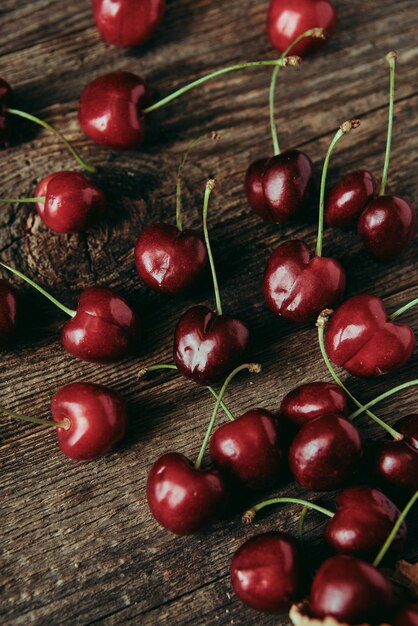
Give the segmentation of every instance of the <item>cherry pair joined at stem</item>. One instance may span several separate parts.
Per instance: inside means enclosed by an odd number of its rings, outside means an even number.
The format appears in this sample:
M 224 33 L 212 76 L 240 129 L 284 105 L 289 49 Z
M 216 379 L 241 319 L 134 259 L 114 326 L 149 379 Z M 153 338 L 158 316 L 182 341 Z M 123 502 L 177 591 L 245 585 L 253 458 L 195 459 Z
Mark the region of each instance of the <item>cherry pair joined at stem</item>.
M 110 3 L 106 0 L 92 0 L 92 5 L 94 20 L 101 35 L 107 42 L 120 47 L 129 47 L 141 45 L 151 37 L 162 21 L 165 9 L 165 0 L 129 0 L 114 0 Z

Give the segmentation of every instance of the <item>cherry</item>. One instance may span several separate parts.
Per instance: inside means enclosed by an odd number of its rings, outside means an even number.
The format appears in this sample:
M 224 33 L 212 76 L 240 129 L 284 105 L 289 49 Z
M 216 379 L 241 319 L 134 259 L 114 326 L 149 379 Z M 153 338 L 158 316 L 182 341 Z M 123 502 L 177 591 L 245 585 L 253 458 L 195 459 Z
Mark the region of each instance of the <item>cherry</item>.
M 372 174 L 366 170 L 356 170 L 345 175 L 333 186 L 327 197 L 325 205 L 325 221 L 330 226 L 344 228 L 349 228 L 356 225 L 359 217 L 365 207 L 375 198 L 378 188 L 378 183 Z
M 332 36 L 336 27 L 336 13 L 334 5 L 328 0 L 271 0 L 269 7 L 267 19 L 267 32 L 273 47 L 282 52 L 287 49 L 293 40 L 309 29 L 322 28 L 328 37 Z M 304 56 L 321 48 L 324 42 L 311 37 L 296 44 L 293 53 Z
M 19 306 L 19 301 L 18 296 L 14 288 L 6 280 L 0 280 L 0 349 L 4 348 L 9 345 L 15 334 L 18 322 Z
M 406 308 L 403 308 L 388 318 L 384 304 L 380 298 L 372 295 L 362 294 L 346 300 L 331 317 L 326 328 L 325 339 L 325 348 L 331 360 L 354 376 L 373 376 L 383 374 L 397 369 L 406 363 L 413 353 L 416 342 L 413 330 L 408 326 L 391 322 Z
M 280 415 L 299 427 L 310 421 L 322 416 L 339 414 L 346 415 L 347 411 L 347 399 L 345 393 L 341 390 L 339 386 L 333 383 L 318 382 L 304 384 L 297 387 L 288 393 L 283 399 L 280 408 Z
M 203 219 L 203 227 L 213 281 L 216 303 L 216 313 L 204 306 L 195 306 L 186 311 L 180 318 L 175 330 L 173 352 L 175 364 L 182 374 L 198 383 L 207 385 L 223 377 L 244 359 L 249 347 L 250 333 L 246 324 L 238 318 L 223 314 L 215 268 L 211 250 L 207 226 L 207 215 L 209 198 L 215 184 L 215 180 L 210 180 L 206 185 L 204 200 Z
M 125 0 L 113 0 L 109 4 L 108 0 L 92 0 L 93 15 L 98 29 L 104 39 L 115 46 L 126 47 L 136 46 L 145 42 L 152 36 L 162 20 L 165 8 L 165 0 Z
M 402 501 L 418 490 L 418 440 L 406 433 L 401 439 L 389 441 L 383 441 L 376 444 L 372 453 L 373 458 L 372 465 L 375 477 L 383 490 L 388 493 L 396 500 Z
M 244 543 L 235 553 L 232 559 L 230 569 L 231 581 L 234 591 L 240 600 L 252 608 L 267 613 L 286 613 L 293 602 L 301 598 L 304 589 L 305 577 L 305 567 L 300 547 L 290 535 L 280 532 L 270 532 L 253 537 Z
M 350 482 L 358 473 L 363 457 L 363 445 L 361 436 L 358 430 L 348 419 L 341 415 L 336 414 L 323 416 L 306 423 L 297 434 L 290 448 L 289 455 L 290 468 L 295 478 L 303 487 L 318 491 L 324 491 L 339 488 Z
M 126 300 L 112 289 L 103 287 L 91 287 L 84 290 L 79 298 L 76 310 L 70 309 L 58 301 L 42 288 L 20 272 L 10 267 L 0 263 L 5 268 L 21 278 L 37 290 L 71 318 L 63 325 L 61 333 L 61 341 L 66 351 L 76 357 L 89 362 L 105 363 L 117 361 L 134 351 L 138 343 L 140 331 L 140 324 L 138 316 Z
M 393 623 L 393 626 L 418 626 L 418 603 L 408 603 L 403 606 L 396 612 Z
M 405 416 L 395 423 L 395 426 L 398 431 L 399 432 L 408 436 L 418 441 L 418 412 L 413 414 L 407 415 Z M 416 381 L 411 381 L 410 385 L 412 386 L 413 383 L 416 384 Z M 405 383 L 402 387 L 403 388 L 409 383 Z

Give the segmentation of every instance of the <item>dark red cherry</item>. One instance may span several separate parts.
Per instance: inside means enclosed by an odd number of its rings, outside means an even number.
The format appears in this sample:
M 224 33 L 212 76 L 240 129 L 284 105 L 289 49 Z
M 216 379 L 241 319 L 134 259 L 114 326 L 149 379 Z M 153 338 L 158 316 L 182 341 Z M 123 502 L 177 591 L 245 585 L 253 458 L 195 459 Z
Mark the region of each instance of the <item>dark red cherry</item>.
M 376 196 L 378 189 L 378 183 L 372 174 L 366 170 L 358 170 L 346 174 L 333 186 L 327 197 L 325 205 L 325 221 L 330 226 L 342 228 L 356 227 L 360 214 L 370 201 Z
M 245 181 L 245 189 L 248 201 L 252 209 L 265 220 L 277 223 L 284 223 L 301 215 L 306 209 L 314 189 L 314 177 L 313 164 L 307 155 L 297 150 L 290 150 L 268 159 L 261 159 L 254 162 L 247 170 Z
M 95 142 L 114 149 L 134 149 L 140 146 L 144 140 L 145 134 L 145 121 L 142 111 L 150 101 L 149 91 L 143 79 L 127 71 L 115 71 L 97 78 L 87 85 L 81 94 L 78 106 L 78 116 L 80 125 L 84 133 Z
M 92 0 L 93 15 L 98 29 L 104 39 L 115 46 L 127 47 L 140 45 L 149 39 L 161 22 L 164 14 L 166 0 Z
M 80 359 L 92 362 L 106 363 L 116 361 L 133 352 L 137 346 L 139 337 L 140 327 L 138 316 L 126 300 L 112 289 L 101 287 L 92 287 L 84 290 L 79 299 L 75 315 L 63 325 L 61 336 L 61 341 L 66 351 Z
M 238 318 L 226 315 L 219 315 L 205 306 L 194 306 L 185 312 L 181 317 L 176 327 L 174 339 L 174 360 L 182 375 L 193 380 L 198 383 L 207 385 L 224 377 L 245 360 L 249 345 L 250 333 L 246 324 Z
M 375 376 L 396 370 L 408 361 L 414 351 L 416 340 L 412 329 L 408 326 L 389 321 L 384 304 L 380 298 L 372 295 L 362 294 L 351 298 L 344 302 L 331 317 L 325 330 L 325 347 L 329 357 L 337 365 L 341 366 L 351 374 L 357 376 Z
M 38 213 L 44 223 L 53 230 L 60 233 L 71 233 L 82 232 L 106 213 L 106 202 L 103 192 L 82 175 L 71 171 L 61 171 L 49 175 L 40 181 L 35 192 L 35 197 L 46 197 L 45 202 L 35 203 Z
M 103 386 L 95 384 L 77 382 L 66 385 L 57 391 L 52 400 L 52 412 L 55 422 L 61 422 L 67 420 L 69 424 L 68 428 L 57 428 L 57 435 L 60 448 L 65 455 L 76 460 L 88 460 L 104 454 L 112 448 L 121 440 L 125 433 L 128 417 L 125 400 L 117 393 Z
M 377 198 L 368 204 L 361 215 L 358 224 L 358 232 L 368 253 L 379 261 L 386 261 L 395 259 L 411 245 L 416 232 L 416 210 L 404 199 L 394 196 L 383 195 Z
M 393 622 L 393 626 L 418 626 L 418 603 L 410 603 L 403 606 L 397 611 Z
M 289 455 L 290 468 L 296 480 L 305 488 L 318 491 L 336 489 L 349 483 L 360 470 L 363 457 L 363 445 L 360 433 L 351 421 L 341 415 L 326 415 L 306 423 L 297 434 L 290 448 Z
M 394 425 L 395 430 L 416 440 L 417 442 L 417 448 L 418 446 L 418 413 L 414 413 L 405 416 L 396 422 Z
M 322 416 L 341 414 L 345 415 L 347 412 L 347 399 L 345 394 L 339 386 L 333 383 L 319 382 L 313 382 L 300 385 L 288 393 L 284 398 L 280 407 L 280 415 L 299 427 L 310 421 Z
M 152 514 L 158 523 L 165 528 L 176 534 L 185 535 L 193 534 L 217 518 L 222 516 L 226 508 L 227 498 L 227 488 L 221 473 L 214 469 L 196 469 L 192 463 L 182 454 L 172 452 L 163 455 L 154 464 L 149 472 L 146 489 L 148 504 Z
M 206 248 L 202 235 L 193 231 L 184 229 L 180 231 L 177 227 L 168 224 L 160 223 L 150 225 L 142 231 L 137 241 L 135 249 L 135 258 L 138 274 L 145 284 L 155 291 L 166 294 L 177 295 L 187 291 L 202 275 L 208 265 L 208 257 Z
M 7 107 L 11 104 L 12 98 L 12 89 L 10 85 L 4 80 L 0 78 L 0 145 L 3 144 L 7 141 L 9 134 L 9 125 L 8 120 Z
M 336 552 L 368 559 L 374 559 L 385 542 L 400 514 L 399 510 L 394 503 L 379 490 L 365 486 L 354 486 L 345 489 L 339 493 L 335 499 L 337 510 L 334 516 L 326 524 L 324 534 L 326 540 Z M 391 546 L 391 554 L 397 554 L 402 550 L 406 542 L 407 536 L 407 528 L 405 522 L 403 522 Z
M 418 488 L 418 440 L 412 436 L 405 434 L 403 438 L 399 440 L 383 441 L 377 443 L 372 453 L 373 459 L 373 470 L 377 481 L 383 490 L 389 494 L 396 502 L 402 502 L 410 497 Z
M 0 350 L 8 345 L 15 335 L 18 321 L 19 302 L 17 293 L 13 287 L 5 280 L 0 280 Z
M 336 11 L 334 5 L 328 0 L 271 0 L 267 17 L 267 32 L 273 46 L 281 52 L 285 51 L 296 38 L 312 28 L 323 28 L 329 38 L 334 33 L 336 26 Z M 292 48 L 292 54 L 304 56 L 319 49 L 324 43 L 322 39 L 306 38 Z
M 298 323 L 306 323 L 316 319 L 322 310 L 338 300 L 344 292 L 346 281 L 345 271 L 341 264 L 335 259 L 321 256 L 312 256 L 308 246 L 301 240 L 292 240 L 281 243 L 268 259 L 264 275 L 263 287 L 266 304 L 275 314 Z
M 366 623 L 371 624 L 379 624 L 386 621 L 391 609 L 392 599 L 392 587 L 388 579 L 375 567 L 354 557 L 341 555 L 328 558 L 321 566 L 315 576 L 312 584 L 310 598 L 310 607 L 315 617 L 333 617 L 342 622 L 354 625 Z
M 306 567 L 303 562 L 301 551 L 295 540 L 289 535 L 279 532 L 270 532 L 253 537 L 244 543 L 235 553 L 232 559 L 230 570 L 232 587 L 240 600 L 252 608 L 267 613 L 284 613 L 288 611 L 292 603 L 300 599 L 303 593 Z
M 210 454 L 213 461 L 221 470 L 249 489 L 268 489 L 283 480 L 285 468 L 285 454 L 283 437 L 277 417 L 272 413 L 264 409 L 258 408 L 248 411 L 233 421 L 221 425 L 212 435 L 210 442 Z

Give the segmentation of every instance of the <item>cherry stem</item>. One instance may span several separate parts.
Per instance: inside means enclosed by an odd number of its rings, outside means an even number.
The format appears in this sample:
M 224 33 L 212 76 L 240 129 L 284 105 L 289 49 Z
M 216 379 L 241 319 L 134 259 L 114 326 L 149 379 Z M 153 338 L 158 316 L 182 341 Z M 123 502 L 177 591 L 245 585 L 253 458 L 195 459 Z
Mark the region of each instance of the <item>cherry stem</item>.
M 70 427 L 70 421 L 67 419 L 62 420 L 64 421 L 59 422 L 32 417 L 11 411 L 3 407 L 0 407 L 0 412 L 10 417 L 29 422 L 46 426 L 51 427 L 69 429 Z
M 0 266 L 4 267 L 6 269 L 22 279 L 30 285 L 59 308 L 65 313 L 71 317 L 73 317 L 76 315 L 76 311 L 69 308 L 64 305 L 55 298 L 40 286 L 25 275 L 19 271 L 5 264 L 0 262 Z
M 269 97 L 269 103 L 270 123 L 273 146 L 274 156 L 280 155 L 280 150 L 277 131 L 277 127 L 275 121 L 275 98 L 277 78 L 279 71 L 282 66 L 278 65 L 273 70 L 270 84 Z M 299 43 L 302 40 L 308 37 L 312 37 L 325 39 L 325 31 L 321 28 L 315 28 L 306 31 L 295 39 L 282 54 L 279 58 L 279 60 L 284 61 L 291 51 L 293 47 Z M 300 64 L 301 60 L 299 57 L 291 57 L 299 60 L 296 62 L 286 63 L 289 65 L 295 66 Z
M 393 51 L 386 54 L 386 60 L 388 61 L 390 70 L 390 88 L 389 103 L 388 124 L 386 148 L 385 159 L 381 183 L 380 195 L 384 194 L 387 182 L 390 159 L 393 123 L 394 105 L 395 81 L 395 68 L 397 56 L 397 52 Z
M 411 498 L 403 510 L 398 518 L 385 542 L 380 550 L 373 563 L 374 567 L 378 567 L 390 547 L 402 524 L 407 515 L 416 502 L 418 498 L 418 489 Z
M 300 541 L 302 538 L 304 533 L 304 529 L 306 518 L 308 514 L 309 510 L 307 506 L 304 506 L 302 510 L 299 518 L 298 527 L 298 534 Z
M 85 162 L 81 156 L 74 148 L 71 144 L 60 131 L 59 131 L 47 122 L 31 114 L 12 108 L 6 108 L 7 112 L 11 114 L 15 115 L 33 122 L 53 133 L 64 143 L 71 153 L 78 164 L 86 170 L 91 173 L 95 173 L 96 169 L 92 166 Z
M 46 197 L 31 197 L 27 198 L 0 198 L 0 203 L 44 203 L 46 199 Z
M 277 60 L 262 60 L 249 62 L 245 62 L 226 67 L 215 71 L 200 78 L 175 91 L 162 99 L 146 108 L 142 112 L 145 114 L 150 113 L 164 106 L 184 94 L 198 86 L 212 79 L 224 74 L 238 70 L 254 67 L 285 65 L 284 61 L 275 59 Z
M 316 323 L 318 330 L 318 340 L 322 356 L 326 366 L 333 379 L 336 383 L 356 405 L 359 408 L 366 412 L 368 416 L 385 430 L 395 439 L 401 439 L 402 435 L 370 411 L 362 404 L 358 401 L 343 383 L 335 371 L 326 352 L 324 342 L 324 329 L 330 316 L 333 312 L 329 309 L 325 309 L 320 315 Z
M 138 378 L 144 377 L 147 373 L 155 371 L 164 370 L 174 370 L 178 371 L 177 365 L 172 364 L 157 364 L 144 368 L 138 372 Z M 222 400 L 221 406 L 227 417 L 232 421 L 236 420 L 233 415 Z M 210 386 L 206 386 L 210 393 L 217 399 L 218 395 L 214 389 Z
M 322 254 L 324 219 L 325 191 L 328 168 L 331 154 L 336 144 L 342 136 L 348 133 L 360 125 L 360 121 L 356 119 L 346 121 L 342 124 L 332 140 L 327 152 L 324 162 L 322 171 L 320 193 L 319 213 L 316 249 L 315 253 L 319 258 Z
M 210 195 L 215 186 L 215 180 L 211 179 L 206 184 L 204 197 L 203 216 L 203 224 L 204 236 L 211 270 L 215 297 L 217 314 L 222 316 L 222 307 L 216 271 L 211 248 L 207 224 L 207 219 L 208 207 Z
M 195 469 L 200 469 L 209 440 L 216 420 L 217 414 L 227 388 L 232 379 L 240 372 L 247 369 L 251 373 L 261 373 L 261 365 L 256 363 L 246 363 L 239 366 L 232 371 L 225 380 L 218 395 L 206 433 L 199 453 L 195 465 Z
M 334 513 L 331 511 L 314 503 L 302 499 L 287 497 L 279 497 L 275 498 L 269 499 L 255 505 L 243 513 L 242 520 L 246 523 L 251 523 L 255 519 L 257 512 L 271 505 L 288 503 L 297 504 L 309 509 L 319 512 L 331 518 L 334 517 Z
M 405 305 L 401 307 L 391 315 L 389 319 L 393 321 L 394 320 L 399 316 L 411 308 L 418 304 L 418 298 L 415 298 L 415 299 Z
M 384 393 L 367 403 L 361 408 L 358 409 L 354 412 L 349 415 L 349 419 L 354 419 L 364 411 L 394 394 L 404 389 L 414 386 L 418 384 L 418 379 L 416 379 L 399 385 Z

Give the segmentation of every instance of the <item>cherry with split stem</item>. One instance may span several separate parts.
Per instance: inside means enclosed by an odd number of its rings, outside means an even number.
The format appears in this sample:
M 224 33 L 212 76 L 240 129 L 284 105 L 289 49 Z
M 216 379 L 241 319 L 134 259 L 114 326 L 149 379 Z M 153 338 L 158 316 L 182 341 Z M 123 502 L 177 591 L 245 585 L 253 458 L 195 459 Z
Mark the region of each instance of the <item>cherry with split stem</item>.
M 143 0 L 139 2 L 135 0 L 114 0 L 110 3 L 106 0 L 92 0 L 93 15 L 97 27 L 102 37 L 111 44 L 120 47 L 129 47 L 141 45 L 151 38 L 163 19 L 165 8 L 165 0 Z

